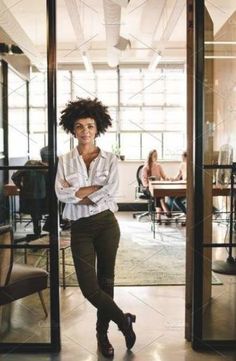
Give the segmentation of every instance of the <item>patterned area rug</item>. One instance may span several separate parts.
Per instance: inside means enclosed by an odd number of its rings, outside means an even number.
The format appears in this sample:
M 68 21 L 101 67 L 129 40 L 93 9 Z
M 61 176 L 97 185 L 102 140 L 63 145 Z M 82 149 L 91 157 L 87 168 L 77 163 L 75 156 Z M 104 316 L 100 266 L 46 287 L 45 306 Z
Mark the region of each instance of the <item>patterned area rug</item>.
M 120 221 L 121 235 L 120 245 L 117 253 L 115 284 L 121 286 L 134 286 L 157 285 L 185 285 L 185 229 L 181 227 L 171 226 L 172 227 L 160 226 L 155 239 L 152 236 L 150 229 L 150 223 L 143 223 L 131 220 L 132 221 Z M 66 252 L 66 284 L 69 286 L 76 286 L 77 282 L 70 250 L 70 247 Z M 212 274 L 212 284 L 222 284 L 218 277 Z

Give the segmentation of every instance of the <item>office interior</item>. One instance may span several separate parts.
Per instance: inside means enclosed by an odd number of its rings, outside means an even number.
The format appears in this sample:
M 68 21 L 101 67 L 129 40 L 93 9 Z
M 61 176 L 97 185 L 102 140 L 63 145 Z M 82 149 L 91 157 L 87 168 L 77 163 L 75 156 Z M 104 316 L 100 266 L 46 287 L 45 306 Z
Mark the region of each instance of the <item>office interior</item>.
M 63 233 L 58 220 L 61 209 L 56 205 L 53 194 L 48 212 L 55 226 L 46 231 L 47 236 L 29 241 L 26 235 L 33 233 L 29 215 L 20 214 L 19 194 L 15 192 L 11 178 L 14 172 L 22 169 L 29 160 L 40 161 L 40 150 L 47 145 L 52 156 L 46 168 L 50 176 L 49 193 L 53 193 L 53 175 L 56 168 L 56 158 L 76 147 L 76 141 L 58 126 L 61 111 L 67 102 L 77 98 L 96 97 L 109 107 L 114 122 L 108 132 L 97 139 L 98 146 L 117 155 L 119 172 L 119 190 L 116 201 L 119 205 L 118 220 L 138 224 L 139 220 L 133 218 L 133 213 L 147 211 L 147 202 L 136 198 L 136 171 L 146 160 L 149 151 L 156 148 L 159 160 L 169 178 L 177 174 L 183 150 L 187 150 L 187 226 L 181 229 L 186 245 L 186 273 L 185 286 L 142 286 L 116 287 L 116 297 L 122 305 L 132 295 L 130 303 L 142 321 L 136 325 L 137 342 L 131 353 L 125 353 L 123 342 L 112 325 L 111 333 L 117 346 L 114 360 L 169 360 L 171 356 L 178 360 L 200 360 L 234 359 L 235 329 L 235 272 L 217 273 L 222 284 L 212 285 L 212 270 L 220 259 L 227 267 L 229 254 L 232 254 L 232 269 L 235 265 L 235 232 L 234 191 L 230 187 L 236 151 L 235 94 L 235 38 L 236 6 L 234 1 L 170 0 L 155 1 L 123 0 L 85 1 L 68 0 L 48 1 L 44 0 L 15 2 L 8 0 L 0 0 L 0 76 L 1 80 L 0 157 L 0 226 L 11 225 L 13 242 L 0 248 L 0 253 L 7 249 L 14 253 L 14 262 L 24 264 L 35 259 L 34 253 L 43 252 L 48 255 L 43 267 L 48 272 L 47 287 L 42 291 L 48 314 L 46 318 L 39 294 L 35 293 L 0 306 L 0 349 L 9 360 L 33 358 L 58 360 L 74 356 L 81 360 L 96 360 L 102 357 L 97 353 L 94 328 L 95 311 L 84 299 L 78 287 L 63 287 L 59 281 L 62 254 L 60 246 Z M 178 223 L 155 225 L 157 232 L 182 228 Z M 213 196 L 214 187 L 225 190 L 225 195 Z M 57 57 L 56 66 L 53 62 L 53 55 Z M 56 78 L 56 89 L 51 85 Z M 150 219 L 139 221 L 150 224 Z M 168 313 L 164 305 L 169 305 Z M 38 267 L 37 261 L 32 267 Z

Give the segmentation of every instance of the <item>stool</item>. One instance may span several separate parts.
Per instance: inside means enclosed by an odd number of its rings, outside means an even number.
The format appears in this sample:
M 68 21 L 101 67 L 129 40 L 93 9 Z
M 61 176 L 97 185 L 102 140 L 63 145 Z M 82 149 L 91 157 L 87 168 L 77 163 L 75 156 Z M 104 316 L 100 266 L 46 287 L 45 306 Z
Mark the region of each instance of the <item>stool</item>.
M 70 239 L 60 239 L 60 246 L 59 250 L 61 251 L 62 259 L 62 285 L 64 290 L 66 287 L 66 281 L 65 266 L 66 268 L 65 259 L 65 252 L 70 246 Z M 49 240 L 48 241 L 48 237 L 42 237 L 41 239 L 39 238 L 40 239 L 30 241 L 30 244 L 36 244 L 34 245 L 41 244 L 48 244 Z M 46 253 L 46 270 L 49 271 L 49 248 Z M 25 263 L 27 263 L 27 249 L 25 249 L 25 255 L 24 253 Z
M 64 240 L 60 240 L 60 250 L 62 254 L 62 285 L 64 290 L 66 288 L 66 284 L 65 279 L 66 279 L 65 272 L 65 265 L 66 267 L 65 260 L 65 254 L 66 248 L 67 250 L 70 246 L 70 239 L 62 239 Z

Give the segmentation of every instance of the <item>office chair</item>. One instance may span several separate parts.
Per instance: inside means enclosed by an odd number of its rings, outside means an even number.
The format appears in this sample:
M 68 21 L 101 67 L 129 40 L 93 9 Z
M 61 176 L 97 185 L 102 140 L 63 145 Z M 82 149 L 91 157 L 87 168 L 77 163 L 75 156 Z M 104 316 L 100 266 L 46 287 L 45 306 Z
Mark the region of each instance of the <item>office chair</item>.
M 144 187 L 142 183 L 142 178 L 141 176 L 144 165 L 140 165 L 137 170 L 136 175 L 137 185 L 135 191 L 135 197 L 136 199 L 147 200 L 147 206 L 148 210 L 144 212 L 138 212 L 133 214 L 133 217 L 138 219 L 139 220 L 144 217 L 147 216 L 152 216 L 153 211 L 155 211 L 154 202 L 154 200 L 150 192 L 147 187 Z
M 32 222 L 33 224 L 33 234 L 26 235 L 30 241 L 31 240 L 39 238 L 41 233 L 41 224 L 42 216 L 48 214 L 48 174 L 47 170 L 43 169 L 24 169 L 13 173 L 12 178 L 13 181 L 19 190 L 20 200 L 20 214 L 30 214 L 31 218 L 28 222 L 25 227 Z M 24 165 L 29 166 L 42 166 L 42 162 L 35 160 L 30 160 Z M 22 217 L 20 215 L 20 221 L 22 221 Z
M 48 315 L 45 303 L 43 297 L 42 290 L 47 289 L 48 277 L 48 272 L 40 268 L 31 266 L 24 264 L 19 264 L 14 262 L 13 248 L 1 248 L 0 251 L 0 306 L 8 304 L 16 300 L 20 299 L 37 292 L 39 295 L 42 306 L 46 317 Z M 7 225 L 8 226 L 0 226 L 0 245 L 9 245 L 13 244 L 13 232 L 11 226 Z

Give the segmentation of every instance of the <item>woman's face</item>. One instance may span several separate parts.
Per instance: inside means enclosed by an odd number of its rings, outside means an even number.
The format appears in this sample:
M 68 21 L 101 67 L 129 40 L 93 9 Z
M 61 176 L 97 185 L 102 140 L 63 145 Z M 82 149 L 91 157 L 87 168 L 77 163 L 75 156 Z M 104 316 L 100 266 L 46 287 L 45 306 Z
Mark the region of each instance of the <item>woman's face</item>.
M 157 151 L 153 152 L 152 156 L 152 160 L 153 162 L 157 161 L 157 152 L 155 152 Z
M 93 143 L 97 133 L 97 128 L 95 120 L 91 118 L 83 118 L 75 121 L 74 128 L 74 132 L 75 136 L 78 140 L 80 144 L 88 144 Z

